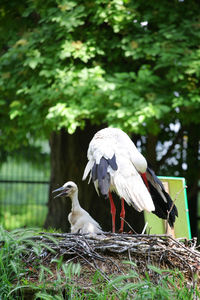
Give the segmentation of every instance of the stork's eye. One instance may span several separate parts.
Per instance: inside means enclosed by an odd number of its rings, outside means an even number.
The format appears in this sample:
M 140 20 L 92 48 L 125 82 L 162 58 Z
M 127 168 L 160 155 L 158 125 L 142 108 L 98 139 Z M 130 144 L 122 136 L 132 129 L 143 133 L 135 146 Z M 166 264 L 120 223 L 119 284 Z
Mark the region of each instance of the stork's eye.
M 70 188 L 73 186 L 71 185 L 66 186 L 69 188 Z

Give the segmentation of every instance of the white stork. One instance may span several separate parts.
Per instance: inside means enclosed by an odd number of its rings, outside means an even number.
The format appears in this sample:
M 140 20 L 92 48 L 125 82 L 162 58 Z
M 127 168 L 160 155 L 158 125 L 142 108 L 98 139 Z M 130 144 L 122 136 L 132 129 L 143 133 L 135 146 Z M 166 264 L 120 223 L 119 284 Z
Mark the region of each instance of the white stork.
M 62 192 L 55 196 L 55 198 L 62 196 L 68 197 L 71 198 L 72 204 L 72 209 L 68 216 L 68 220 L 71 225 L 71 233 L 94 234 L 99 234 L 103 233 L 99 224 L 90 216 L 88 212 L 83 209 L 80 205 L 78 198 L 78 188 L 77 186 L 74 182 L 71 181 L 67 182 L 61 187 L 53 191 L 53 193 L 56 192 Z
M 121 223 L 120 232 L 123 232 L 125 214 L 124 203 L 124 199 L 128 205 L 132 205 L 136 210 L 140 212 L 144 210 L 148 212 L 152 212 L 162 219 L 168 219 L 169 224 L 172 228 L 175 221 L 175 217 L 179 215 L 175 205 L 170 209 L 173 203 L 168 193 L 166 192 L 162 183 L 156 176 L 154 172 L 148 167 L 147 162 L 143 155 L 139 152 L 134 144 L 127 134 L 118 128 L 106 128 L 97 132 L 94 136 L 89 145 L 87 156 L 88 158 L 88 162 L 85 168 L 83 176 L 83 180 L 85 180 L 89 173 L 94 183 L 97 193 L 101 193 L 105 197 L 110 199 L 112 219 L 112 231 L 115 232 L 115 217 L 116 211 L 111 192 L 116 192 L 121 199 Z

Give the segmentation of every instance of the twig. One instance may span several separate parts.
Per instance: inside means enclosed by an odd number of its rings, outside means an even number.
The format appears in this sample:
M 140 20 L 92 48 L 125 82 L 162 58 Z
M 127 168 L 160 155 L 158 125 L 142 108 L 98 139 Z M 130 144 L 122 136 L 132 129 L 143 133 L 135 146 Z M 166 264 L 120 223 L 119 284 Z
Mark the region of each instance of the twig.
M 145 234 L 143 233 L 145 232 L 148 225 L 148 223 L 147 221 L 143 229 L 141 234 Z
M 131 227 L 131 225 L 122 217 L 119 218 L 122 219 L 129 227 L 135 234 L 139 234 Z

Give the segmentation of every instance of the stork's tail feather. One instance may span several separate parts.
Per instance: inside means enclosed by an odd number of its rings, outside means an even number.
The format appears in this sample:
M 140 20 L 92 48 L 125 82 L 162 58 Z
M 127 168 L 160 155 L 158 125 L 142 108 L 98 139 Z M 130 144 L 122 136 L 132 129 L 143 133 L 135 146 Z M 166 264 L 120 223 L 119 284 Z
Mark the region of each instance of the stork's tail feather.
M 173 227 L 176 217 L 178 217 L 178 211 L 171 198 L 169 194 L 166 192 L 162 183 L 152 170 L 148 167 L 147 170 L 147 174 L 149 189 L 153 202 L 155 206 L 155 211 L 152 211 L 152 213 L 156 214 L 158 217 L 167 220 L 168 218 L 168 222 L 171 228 L 172 227 Z

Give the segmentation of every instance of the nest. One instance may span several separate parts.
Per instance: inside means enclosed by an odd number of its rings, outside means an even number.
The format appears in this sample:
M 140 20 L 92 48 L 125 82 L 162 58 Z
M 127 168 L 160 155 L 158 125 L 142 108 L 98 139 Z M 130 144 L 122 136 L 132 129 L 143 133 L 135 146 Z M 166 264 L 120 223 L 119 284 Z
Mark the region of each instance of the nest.
M 125 274 L 122 261 L 131 261 L 136 267 L 139 274 L 143 275 L 147 272 L 149 264 L 164 269 L 168 269 L 181 271 L 185 278 L 194 286 L 199 281 L 200 259 L 200 253 L 196 246 L 196 239 L 189 240 L 185 239 L 175 239 L 168 235 L 155 235 L 139 234 L 135 235 L 129 234 L 120 234 L 104 233 L 104 237 L 100 236 L 93 237 L 85 235 L 66 233 L 68 234 L 54 233 L 41 233 L 40 235 L 31 237 L 34 241 L 42 245 L 42 250 L 39 256 L 43 263 L 49 263 L 62 256 L 65 262 L 78 262 L 82 265 L 86 265 L 91 269 L 98 270 L 105 279 L 109 280 L 109 274 Z M 29 254 L 24 259 L 26 263 L 30 264 L 39 258 L 31 248 Z

